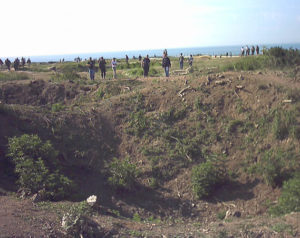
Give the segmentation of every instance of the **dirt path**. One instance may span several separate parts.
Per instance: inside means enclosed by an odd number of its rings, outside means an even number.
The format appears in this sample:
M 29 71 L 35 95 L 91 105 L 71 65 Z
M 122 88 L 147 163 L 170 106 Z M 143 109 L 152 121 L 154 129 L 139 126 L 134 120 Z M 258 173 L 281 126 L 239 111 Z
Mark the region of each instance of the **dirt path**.
M 23 200 L 10 196 L 0 196 L 0 202 L 1 206 L 0 211 L 0 237 L 48 237 L 52 234 L 54 238 L 57 233 L 56 230 L 57 223 L 58 221 L 54 213 L 48 212 L 41 210 L 34 206 L 30 200 Z

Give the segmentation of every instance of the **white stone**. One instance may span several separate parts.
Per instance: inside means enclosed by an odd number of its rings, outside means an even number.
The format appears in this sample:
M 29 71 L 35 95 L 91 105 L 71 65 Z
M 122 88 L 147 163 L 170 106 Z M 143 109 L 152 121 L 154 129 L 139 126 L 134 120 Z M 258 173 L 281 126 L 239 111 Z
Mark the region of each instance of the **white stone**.
M 90 206 L 94 206 L 94 204 L 95 204 L 97 200 L 97 196 L 95 195 L 91 195 L 93 196 L 88 197 L 86 201 L 87 201 L 87 202 Z

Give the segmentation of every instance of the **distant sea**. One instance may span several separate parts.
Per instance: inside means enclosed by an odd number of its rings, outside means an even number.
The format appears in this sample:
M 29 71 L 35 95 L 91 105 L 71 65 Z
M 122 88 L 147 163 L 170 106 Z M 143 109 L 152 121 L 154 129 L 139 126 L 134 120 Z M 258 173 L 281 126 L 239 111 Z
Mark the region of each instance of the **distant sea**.
M 87 59 L 90 57 L 99 59 L 98 58 L 102 56 L 105 58 L 110 59 L 114 57 L 118 59 L 125 58 L 126 53 L 130 58 L 134 57 L 149 55 L 149 57 L 158 56 L 156 57 L 161 57 L 164 49 L 153 49 L 151 50 L 145 50 L 123 51 L 107 52 L 87 53 L 73 54 L 53 55 L 31 56 L 23 56 L 26 58 L 30 57 L 32 62 L 49 62 L 53 61 L 55 62 L 64 59 L 64 61 L 73 61 L 77 56 L 83 59 Z M 222 46 L 204 47 L 182 48 L 172 48 L 168 49 L 168 56 L 179 56 L 182 52 L 184 56 L 193 55 L 226 55 L 227 51 L 229 55 L 230 53 L 234 56 L 240 54 L 240 50 L 243 45 L 235 45 L 233 46 Z M 295 43 L 291 44 L 264 44 L 258 45 L 261 51 L 264 47 L 269 48 L 279 46 L 286 49 L 292 48 L 295 49 L 300 49 L 300 43 Z M 247 46 L 251 48 L 252 44 Z M 14 58 L 8 57 L 12 59 Z

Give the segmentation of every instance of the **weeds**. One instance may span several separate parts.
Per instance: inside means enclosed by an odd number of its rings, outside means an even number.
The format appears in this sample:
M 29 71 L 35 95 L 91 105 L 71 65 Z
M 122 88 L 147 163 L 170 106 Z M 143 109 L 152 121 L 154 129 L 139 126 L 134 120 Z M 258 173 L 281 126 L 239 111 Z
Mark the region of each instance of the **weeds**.
M 110 176 L 108 179 L 109 183 L 116 189 L 118 189 L 133 190 L 137 182 L 136 180 L 139 174 L 139 170 L 137 168 L 135 164 L 130 163 L 129 158 L 127 158 L 123 161 L 121 161 L 116 158 L 115 157 L 113 161 L 109 166 Z

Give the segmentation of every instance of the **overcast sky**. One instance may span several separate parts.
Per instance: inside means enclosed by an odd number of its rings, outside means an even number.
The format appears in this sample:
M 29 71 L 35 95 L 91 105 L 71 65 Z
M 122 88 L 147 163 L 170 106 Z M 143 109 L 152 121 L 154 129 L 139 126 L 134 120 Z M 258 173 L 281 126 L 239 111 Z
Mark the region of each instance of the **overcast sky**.
M 11 56 L 22 56 L 79 53 L 91 53 L 95 52 L 129 50 L 205 46 L 212 46 L 279 43 L 300 43 L 300 0 L 150 0 L 146 1 L 140 0 L 28 0 L 15 0 L 11 1 L 0 0 L 0 15 L 1 19 L 0 32 L 0 57 Z

